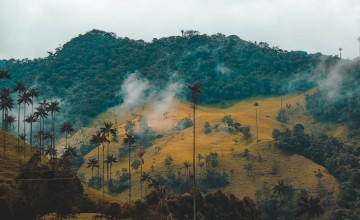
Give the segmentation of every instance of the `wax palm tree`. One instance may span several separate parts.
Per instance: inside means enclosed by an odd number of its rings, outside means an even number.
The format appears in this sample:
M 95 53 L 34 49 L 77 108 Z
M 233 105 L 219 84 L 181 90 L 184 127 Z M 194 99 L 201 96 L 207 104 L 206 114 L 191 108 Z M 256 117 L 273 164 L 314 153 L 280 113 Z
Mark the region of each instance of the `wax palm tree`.
M 21 105 L 22 103 L 20 101 L 21 94 L 25 92 L 26 90 L 25 86 L 23 86 L 25 85 L 21 83 L 23 82 L 18 81 L 14 89 L 13 88 L 13 92 L 18 92 L 18 98 L 17 102 L 18 106 L 18 134 L 17 132 L 18 136 L 18 150 L 19 148 L 20 142 L 19 144 L 20 138 L 19 139 L 20 130 L 20 119 Z
M 113 124 L 112 122 L 104 122 L 104 127 L 101 127 L 100 130 L 101 135 L 102 135 L 108 140 L 107 143 L 107 156 L 109 156 L 109 147 L 110 143 L 111 135 L 116 136 L 116 129 L 114 129 L 112 128 Z M 107 182 L 108 180 L 108 176 L 109 167 L 107 163 L 107 165 Z
M 26 105 L 31 104 L 32 101 L 31 98 L 27 92 L 26 91 L 21 94 L 19 99 L 18 100 L 18 104 L 23 104 L 24 116 L 24 129 L 23 127 L 25 136 L 26 134 L 26 128 L 25 123 L 26 123 L 25 119 L 26 115 L 25 117 L 26 111 Z M 24 159 L 26 155 L 25 141 L 24 144 Z
M 140 174 L 142 178 L 142 169 L 144 162 L 144 157 L 145 151 L 144 151 L 140 149 L 137 153 L 137 156 L 140 162 Z M 141 188 L 140 186 L 141 196 L 141 201 L 143 196 L 142 190 L 143 192 L 143 185 L 141 181 L 140 180 Z
M 187 160 L 183 162 L 183 163 L 185 170 L 185 175 L 188 176 L 190 175 L 190 169 L 192 164 Z
M 51 146 L 55 146 L 55 114 L 60 111 L 59 101 L 54 101 L 49 104 L 47 109 L 51 114 L 51 133 L 52 135 Z
M 145 182 L 150 182 L 152 178 L 151 177 L 149 172 L 143 172 L 142 176 L 141 174 L 140 183 L 143 184 Z M 145 194 L 146 196 L 146 191 L 147 187 L 145 187 Z
M 64 149 L 65 150 L 64 152 L 64 156 L 70 158 L 70 160 L 78 155 L 77 154 L 75 147 L 74 147 L 69 146 Z
M 110 182 L 112 179 L 111 175 L 112 173 L 112 166 L 113 164 L 118 162 L 117 158 L 113 155 L 108 155 L 106 158 L 106 164 L 108 164 L 110 172 Z
M 61 128 L 60 127 L 60 132 L 61 134 L 65 134 L 66 142 L 65 149 L 67 146 L 68 135 L 74 132 L 74 130 L 71 123 L 69 122 L 64 122 Z
M 51 144 L 52 136 L 51 132 L 47 131 L 46 130 L 43 134 L 44 148 L 49 149 L 53 146 Z
M 46 112 L 46 118 L 45 116 L 42 120 L 42 127 L 44 133 L 45 130 L 45 119 L 47 118 L 49 110 L 48 112 L 48 110 L 49 104 L 46 99 L 43 99 L 43 100 L 39 102 L 39 107 L 43 109 L 44 112 Z
M 38 98 L 40 96 L 40 92 L 35 88 L 34 87 L 30 87 L 28 90 L 28 93 L 31 98 L 32 102 L 31 101 L 32 105 L 31 110 L 31 116 L 32 114 L 35 118 L 33 122 L 36 122 L 37 119 L 35 115 L 34 114 L 34 98 Z M 32 137 L 33 139 L 32 134 L 30 138 L 30 144 L 32 148 Z M 30 125 L 30 129 L 32 132 L 32 122 Z
M 45 150 L 45 154 L 46 156 L 50 156 L 50 158 L 55 158 L 57 154 L 57 151 L 55 147 L 52 146 L 50 147 Z
M 161 216 L 160 217 L 159 219 L 163 219 L 164 210 L 165 208 L 165 212 L 167 216 L 169 212 L 168 203 L 167 203 L 170 193 L 170 191 L 168 187 L 164 186 L 160 186 L 158 187 L 154 187 L 155 196 L 156 196 L 158 200 L 158 205 L 157 203 L 156 209 L 157 213 Z
M 42 130 L 39 130 L 36 135 L 34 135 L 35 140 L 37 140 L 38 145 L 39 143 L 38 149 L 40 153 L 40 155 L 42 155 L 43 150 L 44 150 L 41 144 L 41 142 L 43 134 Z M 41 159 L 41 156 L 40 157 L 40 166 L 42 161 Z
M 34 98 L 36 98 L 40 96 L 40 95 L 39 91 L 35 88 L 32 87 L 28 89 L 28 93 L 32 100 L 32 109 L 31 113 L 33 114 L 33 110 Z
M 284 194 L 289 190 L 289 186 L 286 185 L 284 180 L 279 180 L 277 185 L 275 186 L 274 186 L 273 190 L 274 194 L 277 193 L 279 195 Z
M 130 165 L 131 161 L 131 146 L 136 142 L 135 139 L 134 135 L 129 133 L 127 133 L 125 139 L 124 137 L 123 143 L 128 146 L 128 152 L 129 156 L 128 154 L 129 162 L 128 160 L 129 168 L 129 202 L 131 202 L 131 163 Z
M 257 107 L 260 105 L 256 102 L 252 105 L 255 107 L 256 111 L 256 131 L 257 135 L 256 138 L 257 136 L 256 142 L 258 143 L 259 142 L 258 137 L 258 126 L 257 111 Z
M 141 179 L 140 180 L 141 182 L 150 181 L 151 179 L 150 173 L 148 172 L 143 172 L 142 176 L 141 174 Z
M 29 124 L 30 124 L 30 140 L 31 154 L 32 152 L 32 147 L 33 147 L 32 143 L 33 137 L 32 133 L 33 129 L 33 123 L 37 122 L 37 118 L 33 115 L 35 114 L 31 114 L 29 115 L 25 118 L 25 122 Z
M 8 133 L 9 129 L 9 125 L 10 127 L 15 123 L 16 119 L 14 116 L 10 115 L 5 115 L 4 124 L 5 122 L 5 129 Z
M 0 72 L 0 81 L 3 81 L 3 88 L 5 87 L 5 83 L 7 79 L 11 79 L 11 77 L 9 73 L 8 75 L 8 70 L 1 69 Z
M 103 137 L 99 134 L 101 133 L 99 133 L 92 135 L 92 136 L 90 140 L 90 143 L 95 146 L 97 147 L 98 151 L 98 163 L 100 160 L 100 145 L 101 145 L 103 141 Z M 99 169 L 99 165 L 97 168 L 97 172 L 98 180 L 99 182 L 100 176 Z
M 202 84 L 198 82 L 197 83 L 191 86 L 189 84 L 188 88 L 190 89 L 191 93 L 192 100 L 193 116 L 193 188 L 197 187 L 196 186 L 195 163 L 195 127 L 196 123 L 195 118 L 195 114 L 198 103 L 198 95 L 203 93 L 202 92 L 200 89 L 202 86 Z M 195 193 L 193 196 L 193 210 L 194 220 L 196 219 L 196 206 Z
M 44 129 L 42 125 L 45 119 L 47 118 L 48 114 L 45 108 L 41 106 L 40 106 L 36 108 L 36 113 L 35 111 L 34 115 L 38 121 L 39 123 L 40 131 L 42 131 L 38 134 L 40 135 L 39 140 L 40 140 L 39 143 L 39 147 L 41 150 L 43 146 L 42 145 L 42 134 L 44 133 Z
M 99 166 L 99 161 L 94 158 L 89 158 L 88 161 L 86 169 L 87 168 L 91 168 L 92 172 L 92 179 L 93 177 L 93 170 L 94 168 L 98 168 Z
M 3 139 L 3 148 L 4 156 L 5 158 L 6 150 L 6 142 L 5 125 L 5 116 L 9 115 L 8 114 L 8 111 L 13 109 L 13 100 L 10 95 L 10 90 L 7 88 L 3 87 L 0 94 L 0 108 L 2 111 L 2 121 Z
M 307 197 L 300 197 L 300 198 L 302 201 L 297 205 L 298 207 L 295 213 L 296 217 L 299 217 L 305 215 L 307 216 L 306 219 L 309 220 L 321 215 L 324 213 L 324 209 L 321 206 L 319 197 L 315 197 L 315 198 L 311 196 L 309 200 Z

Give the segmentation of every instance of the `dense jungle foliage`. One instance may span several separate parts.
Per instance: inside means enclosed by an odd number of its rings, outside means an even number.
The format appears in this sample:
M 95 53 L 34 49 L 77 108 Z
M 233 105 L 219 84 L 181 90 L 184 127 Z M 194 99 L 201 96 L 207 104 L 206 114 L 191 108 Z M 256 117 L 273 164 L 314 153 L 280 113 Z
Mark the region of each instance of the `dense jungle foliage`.
M 323 59 L 331 59 L 317 54 L 309 55 L 305 52 L 296 51 L 290 52 L 282 50 L 277 47 L 270 48 L 268 44 L 263 42 L 249 42 L 232 35 L 228 37 L 222 34 L 208 35 L 193 34 L 184 36 L 174 36 L 158 39 L 154 39 L 150 42 L 118 37 L 113 33 L 109 33 L 97 30 L 93 30 L 83 35 L 80 35 L 52 52 L 46 58 L 16 60 L 12 59 L 4 61 L 3 68 L 8 69 L 12 77 L 12 84 L 21 79 L 27 86 L 33 86 L 34 82 L 41 92 L 53 97 L 59 98 L 65 102 L 68 113 L 65 117 L 70 117 L 76 121 L 75 128 L 89 123 L 91 119 L 109 107 L 119 104 L 122 100 L 116 95 L 127 75 L 137 71 L 143 77 L 148 79 L 160 88 L 171 78 L 189 84 L 198 81 L 206 85 L 201 101 L 203 103 L 223 103 L 232 100 L 237 100 L 256 95 L 272 95 L 281 94 L 289 91 L 305 90 L 315 86 L 307 80 L 293 80 L 297 74 L 311 70 Z M 188 93 L 183 97 L 189 97 Z

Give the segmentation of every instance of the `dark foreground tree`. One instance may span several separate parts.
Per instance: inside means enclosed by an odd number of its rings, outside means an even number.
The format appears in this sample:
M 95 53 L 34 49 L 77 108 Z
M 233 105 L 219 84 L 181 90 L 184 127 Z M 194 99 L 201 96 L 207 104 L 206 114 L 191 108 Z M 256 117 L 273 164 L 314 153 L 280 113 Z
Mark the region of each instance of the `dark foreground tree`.
M 19 189 L 23 195 L 24 203 L 20 204 L 24 207 L 22 215 L 26 216 L 26 219 L 36 219 L 50 213 L 55 213 L 58 219 L 62 219 L 68 216 L 78 213 L 83 193 L 83 189 L 80 181 L 77 177 L 76 174 L 69 169 L 62 169 L 55 164 L 51 166 L 44 164 L 40 167 L 39 165 L 40 159 L 40 155 L 36 152 L 29 161 L 21 167 L 21 171 L 19 175 L 15 180 L 19 187 Z
M 300 197 L 301 201 L 302 200 L 298 205 L 297 204 L 298 208 L 295 213 L 296 217 L 299 217 L 305 215 L 307 220 L 314 219 L 314 218 L 323 214 L 324 214 L 324 210 L 321 206 L 319 197 L 315 197 L 315 198 L 311 196 L 309 200 L 307 197 Z

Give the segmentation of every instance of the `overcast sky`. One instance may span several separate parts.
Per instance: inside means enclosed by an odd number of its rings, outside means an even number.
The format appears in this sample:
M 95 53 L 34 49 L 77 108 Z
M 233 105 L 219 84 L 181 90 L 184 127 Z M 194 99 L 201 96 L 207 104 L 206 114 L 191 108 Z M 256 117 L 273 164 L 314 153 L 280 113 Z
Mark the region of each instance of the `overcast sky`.
M 33 58 L 46 56 L 48 51 L 53 51 L 60 44 L 64 44 L 74 37 L 93 29 L 98 29 L 115 33 L 119 36 L 150 41 L 154 38 L 157 38 L 180 34 L 181 29 L 194 29 L 207 34 L 222 33 L 228 35 L 234 34 L 245 40 L 267 42 L 272 46 L 278 46 L 283 49 L 290 50 L 302 50 L 312 53 L 319 52 L 330 55 L 338 54 L 338 48 L 343 47 L 343 58 L 353 58 L 359 55 L 359 44 L 356 39 L 360 36 L 360 0 L 198 0 L 53 0 L 0 0 L 0 59 L 17 58 Z

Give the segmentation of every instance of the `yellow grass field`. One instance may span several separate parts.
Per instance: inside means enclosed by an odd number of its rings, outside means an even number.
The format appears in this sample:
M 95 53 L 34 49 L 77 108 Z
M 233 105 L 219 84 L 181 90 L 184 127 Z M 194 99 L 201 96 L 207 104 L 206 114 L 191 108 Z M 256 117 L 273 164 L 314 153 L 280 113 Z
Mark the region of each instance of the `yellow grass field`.
M 5 180 L 11 180 L 17 177 L 18 173 L 19 173 L 21 164 L 27 162 L 31 156 L 30 145 L 26 143 L 26 156 L 24 159 L 23 142 L 20 141 L 20 156 L 17 152 L 17 138 L 11 134 L 6 132 L 6 157 L 4 158 L 2 143 L 3 139 L 3 132 L 4 131 L 0 130 L 1 151 L 0 156 L 0 179 Z M 102 199 L 102 193 L 83 184 L 84 189 L 84 193 L 88 195 L 88 196 L 92 201 L 97 202 Z M 105 200 L 112 202 L 122 203 L 122 200 L 109 195 L 105 195 Z M 42 159 L 45 163 L 49 160 L 43 156 Z
M 283 107 L 295 118 L 287 125 L 279 123 L 276 119 L 280 106 L 280 97 L 259 97 L 248 99 L 235 103 L 231 107 L 224 109 L 207 106 L 200 106 L 196 112 L 196 154 L 205 155 L 216 151 L 219 155 L 219 171 L 225 171 L 229 176 L 230 184 L 224 188 L 224 192 L 232 192 L 241 197 L 248 195 L 254 198 L 257 190 L 265 183 L 276 184 L 278 180 L 287 179 L 296 188 L 302 188 L 307 190 L 312 194 L 316 193 L 318 180 L 313 171 L 321 170 L 324 176 L 321 180 L 327 190 L 334 192 L 334 200 L 338 193 L 338 184 L 335 178 L 326 172 L 325 168 L 299 155 L 286 155 L 272 145 L 272 129 L 277 128 L 282 128 L 293 125 L 296 121 L 304 124 L 308 129 L 320 129 L 321 125 L 314 125 L 311 117 L 303 113 L 304 105 L 304 94 L 283 96 Z M 155 140 L 154 146 L 146 149 L 144 170 L 150 172 L 151 177 L 157 173 L 165 173 L 164 160 L 168 154 L 174 159 L 173 165 L 175 172 L 181 168 L 184 161 L 189 160 L 192 164 L 193 127 L 180 131 L 175 131 L 174 127 L 179 120 L 186 117 L 192 118 L 192 109 L 188 103 L 176 103 L 172 111 L 169 111 L 168 118 L 164 117 L 163 112 L 148 113 L 154 111 L 149 107 L 131 110 L 141 115 L 148 115 L 148 125 L 164 137 Z M 137 123 L 139 118 L 128 113 L 117 113 L 117 108 L 113 108 L 98 117 L 89 128 L 82 129 L 80 134 L 76 133 L 69 142 L 76 144 L 82 136 L 89 138 L 100 125 L 102 121 L 113 121 L 118 129 L 119 143 L 110 143 L 110 154 L 118 154 L 124 135 L 124 124 L 127 119 Z M 252 140 L 249 144 L 242 138 L 242 134 L 230 134 L 224 131 L 224 125 L 220 120 L 226 115 L 231 115 L 235 122 L 239 122 L 242 126 L 247 125 L 251 127 Z M 140 171 L 132 171 L 132 192 L 134 201 L 140 198 Z M 114 178 L 116 172 L 128 167 L 127 159 L 126 158 L 113 165 L 112 172 Z M 256 130 L 254 101 L 259 103 L 258 114 L 259 138 L 260 142 L 256 145 Z M 213 126 L 219 123 L 219 129 L 209 134 L 204 134 L 204 124 L 207 120 Z M 250 150 L 250 155 L 256 156 L 261 155 L 263 161 L 236 156 L 246 149 Z M 91 176 L 91 169 L 87 169 L 85 164 L 77 171 L 84 176 L 87 181 Z M 249 176 L 243 166 L 248 163 L 252 163 L 254 167 Z M 279 165 L 279 171 L 276 175 L 270 174 L 274 162 Z M 93 157 L 97 158 L 97 148 L 85 156 L 86 160 Z M 127 190 L 119 195 L 113 195 L 126 201 L 128 196 Z M 198 177 L 205 173 L 197 166 L 196 171 Z M 158 155 L 155 150 L 156 145 L 162 149 Z M 292 104 L 290 110 L 285 108 L 285 104 Z M 102 147 L 100 153 L 100 164 L 102 164 Z M 150 170 L 154 164 L 154 173 Z M 135 152 L 130 156 L 135 159 Z M 233 176 L 229 173 L 233 168 Z M 337 133 L 341 134 L 341 131 L 333 131 Z

